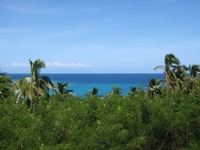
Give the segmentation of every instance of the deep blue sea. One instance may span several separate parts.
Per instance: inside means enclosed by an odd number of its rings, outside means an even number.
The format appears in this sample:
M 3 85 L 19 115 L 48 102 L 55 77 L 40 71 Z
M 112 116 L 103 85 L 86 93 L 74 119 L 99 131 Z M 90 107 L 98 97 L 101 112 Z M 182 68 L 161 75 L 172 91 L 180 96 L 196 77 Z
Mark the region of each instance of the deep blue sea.
M 130 91 L 130 87 L 136 87 L 141 86 L 145 89 L 146 86 L 151 78 L 163 79 L 165 78 L 164 74 L 160 74 L 156 73 L 146 74 L 138 73 L 136 74 L 42 74 L 40 75 L 45 75 L 49 77 L 54 83 L 61 82 L 68 82 L 69 84 L 67 88 L 69 90 L 73 90 L 75 95 L 77 96 L 84 97 L 84 94 L 88 93 L 88 91 L 93 89 L 93 87 L 99 88 L 100 90 L 99 94 L 97 95 L 104 96 L 109 93 L 112 92 L 112 87 L 115 85 L 123 89 L 122 95 L 127 95 Z M 19 79 L 24 77 L 28 77 L 31 75 L 29 74 L 9 74 L 9 75 L 13 80 L 15 82 Z

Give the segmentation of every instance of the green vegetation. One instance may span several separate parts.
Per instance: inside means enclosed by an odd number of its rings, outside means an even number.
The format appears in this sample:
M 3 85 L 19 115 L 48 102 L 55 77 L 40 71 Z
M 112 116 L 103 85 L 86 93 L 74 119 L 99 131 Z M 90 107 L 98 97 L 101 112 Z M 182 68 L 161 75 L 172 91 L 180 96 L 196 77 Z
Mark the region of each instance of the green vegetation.
M 18 80 L 16 84 L 17 88 L 18 88 L 17 92 L 17 96 L 19 100 L 22 96 L 27 98 L 30 101 L 34 101 L 38 99 L 39 97 L 44 96 L 46 96 L 45 97 L 49 95 L 48 92 L 49 90 L 53 88 L 53 84 L 51 80 L 46 76 L 42 76 L 39 74 L 40 70 L 41 69 L 46 67 L 44 62 L 39 59 L 38 59 L 34 61 L 34 64 L 30 59 L 30 71 L 31 77 L 26 77 Z
M 85 96 L 90 97 L 95 95 L 96 96 L 99 92 L 100 90 L 99 89 L 94 87 L 92 91 L 91 90 L 86 94 L 85 95 Z
M 179 60 L 172 54 L 168 54 L 165 58 L 164 72 L 166 76 L 165 80 L 161 81 L 154 78 L 150 80 L 146 91 L 139 87 L 131 87 L 130 93 L 125 96 L 121 96 L 122 89 L 117 86 L 113 86 L 113 91 L 103 98 L 97 96 L 99 89 L 95 88 L 87 94 L 86 98 L 77 97 L 69 94 L 74 91 L 66 90 L 68 84 L 59 82 L 54 86 L 49 78 L 38 73 L 40 69 L 45 68 L 45 64 L 40 59 L 33 62 L 30 61 L 31 71 L 31 77 L 20 79 L 15 85 L 9 77 L 4 73 L 0 73 L 0 145 L 0 149 L 9 149 L 60 150 L 64 149 L 69 150 L 95 150 L 93 149 L 102 150 L 132 150 L 169 149 L 198 150 L 200 146 L 200 80 L 198 76 L 200 69 L 199 65 L 190 65 L 189 67 L 181 66 Z M 48 91 L 54 88 L 55 94 L 49 96 Z M 161 87 L 161 82 L 166 83 Z

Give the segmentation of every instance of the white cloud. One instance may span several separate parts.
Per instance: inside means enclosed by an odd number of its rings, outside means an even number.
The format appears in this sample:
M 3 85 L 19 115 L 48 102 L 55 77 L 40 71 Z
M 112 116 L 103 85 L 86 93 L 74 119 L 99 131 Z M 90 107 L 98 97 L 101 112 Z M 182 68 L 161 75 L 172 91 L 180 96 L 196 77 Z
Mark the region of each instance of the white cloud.
M 56 62 L 52 63 L 45 63 L 46 67 L 67 67 L 65 68 L 74 67 L 92 67 L 93 65 L 84 64 L 79 62 L 77 63 L 67 63 Z M 31 64 L 19 63 L 11 63 L 13 64 L 5 65 L 3 66 L 5 67 L 29 67 L 30 65 Z
M 13 63 L 9 65 L 3 65 L 6 67 L 26 67 L 31 66 L 29 64 L 21 63 Z
M 65 63 L 56 62 L 52 63 L 46 63 L 46 66 L 49 67 L 92 67 L 92 65 L 84 64 L 79 62 L 77 63 Z

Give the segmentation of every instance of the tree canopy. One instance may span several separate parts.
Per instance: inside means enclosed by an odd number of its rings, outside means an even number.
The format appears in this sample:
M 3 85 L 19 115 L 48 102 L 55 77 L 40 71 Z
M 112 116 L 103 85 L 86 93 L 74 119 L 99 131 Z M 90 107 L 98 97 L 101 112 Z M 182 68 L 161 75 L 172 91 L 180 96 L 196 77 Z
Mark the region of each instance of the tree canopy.
M 4 95 L 0 94 L 0 145 L 1 149 L 41 149 L 46 150 L 53 149 L 57 150 L 64 149 L 75 150 L 83 149 L 92 150 L 96 149 L 101 150 L 110 149 L 136 149 L 140 150 L 159 149 L 199 149 L 200 145 L 200 107 L 200 88 L 199 69 L 199 65 L 189 65 L 188 69 L 178 61 L 175 56 L 170 54 L 165 57 L 165 71 L 166 79 L 160 80 L 153 78 L 149 80 L 149 84 L 146 86 L 146 90 L 139 87 L 132 87 L 131 92 L 127 95 L 120 95 L 123 89 L 115 85 L 110 94 L 104 97 L 95 96 L 99 91 L 98 87 L 88 92 L 89 96 L 84 97 L 68 96 L 67 87 L 69 83 L 57 82 L 57 85 L 53 85 L 52 81 L 48 77 L 40 75 L 40 69 L 46 68 L 44 62 L 39 59 L 33 62 L 30 60 L 31 76 L 21 79 L 16 82 L 16 86 L 7 86 L 14 85 L 11 78 L 4 73 L 0 73 L 0 92 L 5 91 Z M 54 89 L 56 93 L 51 95 L 47 93 L 50 89 Z M 190 88 L 191 82 L 192 77 L 192 88 Z M 20 101 L 16 102 L 20 97 Z

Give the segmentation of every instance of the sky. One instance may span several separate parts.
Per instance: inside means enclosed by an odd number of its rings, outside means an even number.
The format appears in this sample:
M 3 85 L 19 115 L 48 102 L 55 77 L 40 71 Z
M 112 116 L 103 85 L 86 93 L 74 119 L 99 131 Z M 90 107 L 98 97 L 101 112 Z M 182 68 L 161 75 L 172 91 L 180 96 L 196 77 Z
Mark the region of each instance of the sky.
M 30 67 L 29 60 L 33 61 L 39 59 L 45 62 L 46 68 L 40 71 L 44 73 L 162 73 L 162 69 L 154 71 L 154 67 L 164 64 L 164 58 L 166 54 L 173 53 L 180 61 L 184 65 L 200 64 L 200 0 L 0 0 L 0 71 L 8 73 L 30 73 Z

